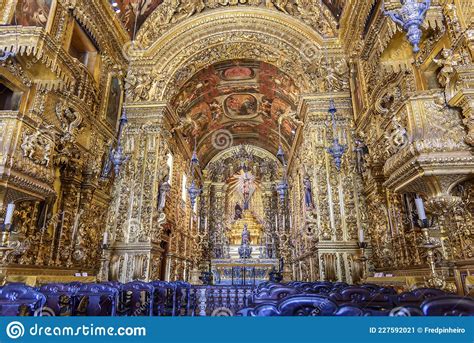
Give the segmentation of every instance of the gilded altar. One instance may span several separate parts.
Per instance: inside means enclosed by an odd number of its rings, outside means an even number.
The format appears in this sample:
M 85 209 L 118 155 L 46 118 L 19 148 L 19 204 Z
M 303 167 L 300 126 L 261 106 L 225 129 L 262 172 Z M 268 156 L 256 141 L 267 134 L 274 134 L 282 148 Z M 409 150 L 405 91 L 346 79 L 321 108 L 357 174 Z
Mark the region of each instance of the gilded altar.
M 246 224 L 250 235 L 250 245 L 256 245 L 260 244 L 262 233 L 262 226 L 257 220 L 254 214 L 249 210 L 244 210 L 240 219 L 238 219 L 231 225 L 230 229 L 227 234 L 228 240 L 230 245 L 241 245 L 241 239 L 242 229 Z

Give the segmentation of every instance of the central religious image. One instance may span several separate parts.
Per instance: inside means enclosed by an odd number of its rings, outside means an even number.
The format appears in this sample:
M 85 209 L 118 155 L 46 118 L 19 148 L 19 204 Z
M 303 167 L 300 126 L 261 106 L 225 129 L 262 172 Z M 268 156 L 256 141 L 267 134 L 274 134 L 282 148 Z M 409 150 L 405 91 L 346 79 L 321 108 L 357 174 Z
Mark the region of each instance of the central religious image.
M 254 116 L 257 114 L 258 104 L 257 99 L 253 95 L 249 94 L 234 94 L 226 98 L 225 103 L 225 109 L 227 114 L 231 117 L 237 117 L 241 116 L 248 117 Z

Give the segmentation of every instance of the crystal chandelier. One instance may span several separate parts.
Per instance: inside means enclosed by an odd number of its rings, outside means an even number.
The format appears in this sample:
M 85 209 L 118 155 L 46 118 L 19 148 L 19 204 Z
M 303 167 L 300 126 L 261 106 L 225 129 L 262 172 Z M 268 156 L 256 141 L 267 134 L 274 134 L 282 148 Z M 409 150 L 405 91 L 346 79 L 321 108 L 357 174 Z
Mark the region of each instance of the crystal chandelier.
M 419 50 L 419 45 L 422 35 L 421 27 L 425 18 L 426 13 L 430 6 L 430 0 L 413 0 L 400 0 L 402 7 L 396 10 L 386 11 L 382 3 L 382 8 L 383 14 L 390 17 L 394 22 L 403 28 L 406 33 L 408 41 L 413 45 L 413 52 L 417 53 Z
M 340 171 L 343 156 L 347 149 L 347 146 L 339 143 L 339 139 L 337 136 L 337 126 L 335 116 L 337 110 L 335 106 L 334 100 L 331 99 L 328 112 L 330 113 L 332 122 L 333 130 L 333 145 L 327 148 L 327 152 L 333 157 L 334 161 L 337 171 Z

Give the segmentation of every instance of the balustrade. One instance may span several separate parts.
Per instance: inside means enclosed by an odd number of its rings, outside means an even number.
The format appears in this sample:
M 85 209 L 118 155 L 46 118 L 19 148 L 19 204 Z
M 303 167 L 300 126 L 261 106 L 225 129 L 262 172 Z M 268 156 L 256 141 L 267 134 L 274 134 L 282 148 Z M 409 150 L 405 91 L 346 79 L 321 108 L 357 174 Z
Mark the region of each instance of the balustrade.
M 137 281 L 125 284 L 110 282 L 95 284 L 83 284 L 77 283 L 44 285 L 37 289 L 18 283 L 8 284 L 0 288 L 0 315 L 88 316 L 92 315 L 115 316 L 282 316 L 304 315 L 319 316 L 353 316 L 372 315 L 381 316 L 406 314 L 411 315 L 474 315 L 474 299 L 467 297 L 462 298 L 437 289 L 423 288 L 399 294 L 391 288 L 370 284 L 365 284 L 356 286 L 343 283 L 319 282 L 293 282 L 285 284 L 265 282 L 257 286 L 207 285 L 194 285 L 184 282 L 174 282 L 154 281 L 149 283 Z M 12 296 L 21 293 L 20 297 Z

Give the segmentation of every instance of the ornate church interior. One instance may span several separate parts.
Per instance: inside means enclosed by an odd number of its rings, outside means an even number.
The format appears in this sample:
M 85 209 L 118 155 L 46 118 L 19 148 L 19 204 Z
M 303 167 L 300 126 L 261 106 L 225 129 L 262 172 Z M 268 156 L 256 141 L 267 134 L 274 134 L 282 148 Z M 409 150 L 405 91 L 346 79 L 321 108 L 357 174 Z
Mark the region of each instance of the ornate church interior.
M 164 315 L 169 316 L 372 315 L 474 315 L 474 3 L 467 0 L 0 0 L 0 315 Z M 23 295 L 13 300 L 12 291 Z

